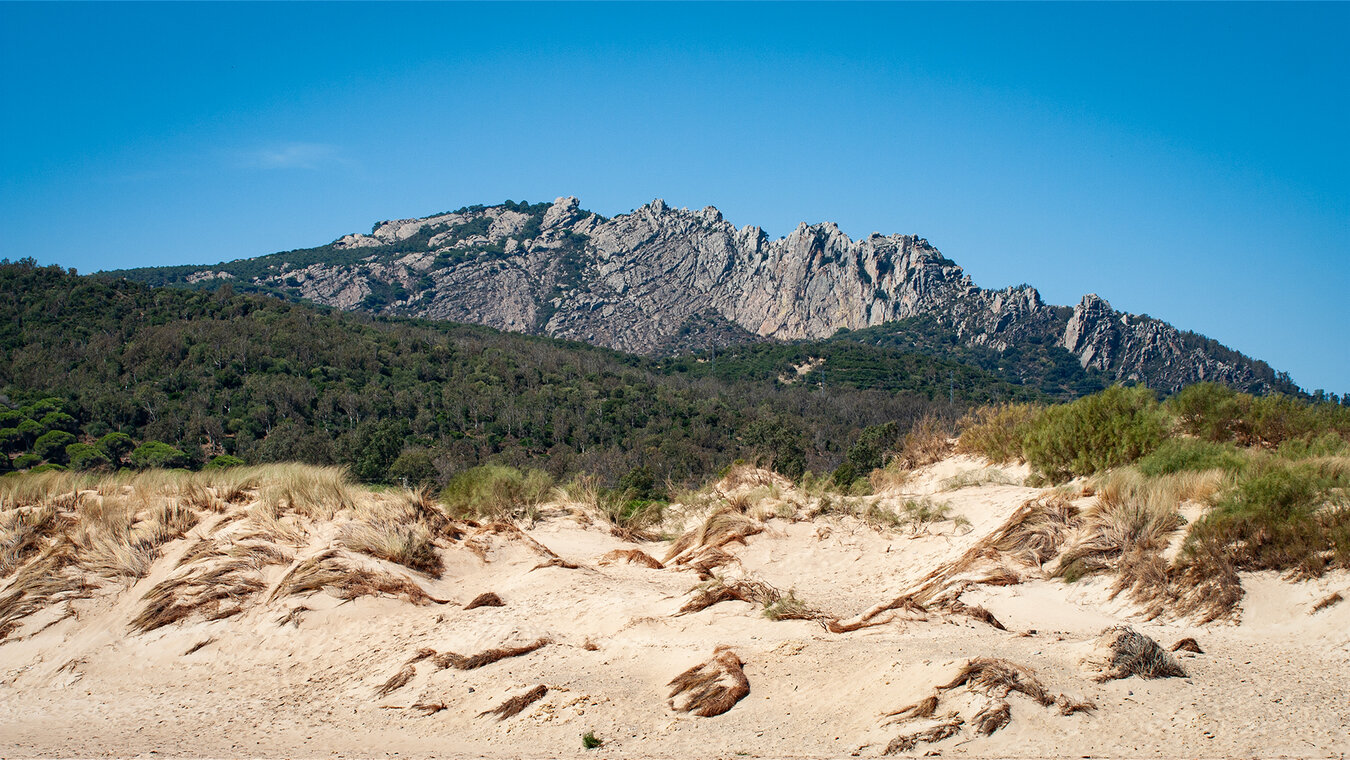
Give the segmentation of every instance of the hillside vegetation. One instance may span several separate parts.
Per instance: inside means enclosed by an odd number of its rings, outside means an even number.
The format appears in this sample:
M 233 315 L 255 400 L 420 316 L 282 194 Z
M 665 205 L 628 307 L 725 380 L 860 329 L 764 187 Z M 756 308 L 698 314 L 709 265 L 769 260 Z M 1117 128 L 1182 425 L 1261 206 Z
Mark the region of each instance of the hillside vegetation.
M 538 467 L 556 475 L 591 472 L 611 484 L 635 468 L 648 467 L 658 482 L 701 482 L 739 457 L 773 464 L 789 475 L 834 470 L 863 429 L 889 423 L 901 433 L 927 413 L 954 419 L 967 404 L 1042 397 L 975 368 L 922 355 L 883 354 L 873 382 L 781 382 L 772 372 L 746 371 L 703 371 L 703 363 L 664 363 L 576 343 L 497 332 L 486 328 L 348 313 L 223 290 L 210 292 L 162 289 L 20 263 L 0 266 L 0 288 L 12 296 L 0 304 L 0 390 L 6 402 L 0 412 L 0 469 L 182 467 L 282 461 L 345 465 L 363 482 L 445 483 L 457 472 L 485 463 Z M 826 352 L 848 378 L 864 363 L 844 359 L 852 349 Z

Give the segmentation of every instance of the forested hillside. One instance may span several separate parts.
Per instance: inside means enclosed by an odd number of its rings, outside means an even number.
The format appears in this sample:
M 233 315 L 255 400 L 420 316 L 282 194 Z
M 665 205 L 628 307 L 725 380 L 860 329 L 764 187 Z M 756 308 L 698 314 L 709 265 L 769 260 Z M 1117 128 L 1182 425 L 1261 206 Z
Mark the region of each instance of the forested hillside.
M 929 411 L 952 417 L 972 403 L 1044 398 L 974 367 L 925 355 L 851 344 L 787 347 L 792 353 L 765 364 L 731 356 L 674 362 L 631 356 L 579 343 L 504 333 L 480 327 L 347 313 L 255 295 L 153 288 L 123 280 L 82 276 L 25 261 L 0 267 L 0 351 L 2 467 L 200 466 L 224 454 L 250 463 L 282 460 L 345 464 L 364 481 L 444 481 L 454 473 L 487 461 L 546 468 L 556 474 L 587 471 L 610 481 L 644 465 L 661 481 L 698 481 L 740 457 L 771 462 L 787 474 L 834 469 L 865 427 L 884 425 L 892 438 Z M 798 356 L 827 358 L 803 378 L 779 378 L 775 367 Z

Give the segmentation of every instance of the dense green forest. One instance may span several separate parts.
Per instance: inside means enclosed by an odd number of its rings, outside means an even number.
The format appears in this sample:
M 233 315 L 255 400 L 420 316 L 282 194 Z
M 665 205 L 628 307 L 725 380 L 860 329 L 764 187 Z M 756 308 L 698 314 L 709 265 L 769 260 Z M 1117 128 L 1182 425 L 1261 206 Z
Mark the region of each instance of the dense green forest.
M 8 296 L 0 306 L 0 393 L 4 394 L 0 424 L 1 468 L 181 466 L 289 460 L 345 464 L 363 481 L 445 481 L 457 472 L 487 462 L 596 474 L 611 482 L 644 465 L 662 481 L 696 482 L 741 457 L 772 463 L 787 474 L 834 470 L 865 428 L 883 426 L 890 436 L 901 434 L 926 413 L 955 418 L 972 404 L 1045 398 L 980 369 L 950 360 L 847 342 L 809 346 L 748 347 L 742 354 L 672 361 L 641 358 L 577 343 L 498 332 L 487 328 L 346 313 L 222 288 L 211 292 L 149 287 L 124 280 L 84 276 L 23 261 L 0 266 L 0 287 Z M 795 383 L 780 382 L 777 367 L 799 356 L 825 357 L 826 363 Z

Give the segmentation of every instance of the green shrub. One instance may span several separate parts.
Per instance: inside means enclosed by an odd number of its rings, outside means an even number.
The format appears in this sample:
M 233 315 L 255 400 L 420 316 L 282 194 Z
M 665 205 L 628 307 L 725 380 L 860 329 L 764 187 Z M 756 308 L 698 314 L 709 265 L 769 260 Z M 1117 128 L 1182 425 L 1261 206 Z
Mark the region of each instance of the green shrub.
M 1328 431 L 1318 435 L 1311 434 L 1306 436 L 1286 441 L 1278 447 L 1277 452 L 1281 457 L 1294 460 L 1318 457 L 1345 456 L 1350 455 L 1350 445 L 1340 434 Z
M 1064 405 L 1048 407 L 1036 418 L 1025 440 L 1026 458 L 1031 465 L 1052 480 L 1061 480 L 1073 476 L 1089 475 L 1133 462 L 1158 447 L 1168 434 L 1170 421 L 1151 391 L 1142 386 L 1130 387 L 1117 385 L 1101 392 Z
M 481 519 L 507 517 L 521 510 L 528 510 L 543 501 L 553 484 L 553 479 L 547 472 L 533 469 L 522 471 L 512 467 L 497 465 L 483 465 L 462 472 L 450 479 L 441 494 L 442 501 L 453 516 Z
M 1346 494 L 1350 479 L 1346 469 L 1320 468 L 1314 463 L 1291 463 L 1272 458 L 1263 461 L 1257 472 L 1241 481 L 1236 488 L 1219 502 L 1216 508 L 1193 526 L 1187 538 L 1187 557 L 1194 559 L 1202 546 L 1223 547 L 1233 565 L 1238 569 L 1295 571 L 1304 575 L 1317 575 L 1331 567 L 1350 567 L 1350 507 Z
M 126 433 L 116 432 L 105 434 L 95 443 L 109 458 L 113 463 L 120 463 L 135 447 L 134 441 Z
M 594 731 L 589 731 L 582 735 L 582 744 L 585 749 L 594 749 L 603 745 L 603 741 L 595 736 Z
M 957 452 L 980 456 L 994 464 L 1025 461 L 1025 442 L 1043 411 L 1042 407 L 1031 404 L 1004 404 L 977 408 L 959 422 L 960 434 L 957 445 Z
M 216 470 L 242 466 L 246 464 L 244 460 L 238 457 L 226 454 L 222 454 L 214 457 L 207 463 L 203 466 L 202 470 Z
M 96 446 L 84 443 L 74 443 L 66 446 L 66 459 L 71 469 L 80 470 L 93 470 L 110 466 L 111 462 L 104 452 Z
M 42 462 L 42 458 L 36 454 L 32 453 L 27 453 L 17 456 L 13 461 L 14 469 L 21 470 L 29 469 L 38 465 Z
M 76 437 L 71 433 L 59 430 L 52 430 L 41 435 L 33 444 L 33 452 L 47 460 L 58 463 L 65 463 L 66 447 L 77 442 Z
M 186 467 L 188 463 L 188 457 L 184 452 L 160 441 L 147 441 L 130 453 L 130 461 L 133 466 L 141 469 L 150 468 L 179 468 Z
M 15 428 L 0 428 L 0 453 L 6 454 L 21 451 L 25 448 L 25 443 L 23 435 Z
M 31 445 L 35 440 L 47 431 L 37 422 L 30 419 L 24 419 L 15 428 L 23 438 L 24 447 Z
M 431 452 L 427 448 L 409 447 L 404 449 L 389 467 L 389 479 L 394 482 L 401 483 L 414 488 L 435 483 L 438 477 L 439 473 L 432 460 Z
M 29 472 L 36 473 L 54 471 L 65 471 L 67 468 L 59 464 L 48 462 L 32 468 Z
M 40 423 L 47 431 L 59 430 L 71 433 L 76 433 L 79 429 L 78 423 L 74 417 L 63 412 L 50 412 L 41 418 Z
M 1230 441 L 1247 434 L 1243 418 L 1251 397 L 1240 394 L 1225 386 L 1210 382 L 1202 382 L 1186 387 L 1167 400 L 1167 407 L 1175 416 L 1181 430 L 1192 435 L 1214 442 Z
M 1203 471 L 1217 469 L 1239 473 L 1249 460 L 1237 447 L 1230 444 L 1191 438 L 1170 438 L 1148 455 L 1139 460 L 1137 466 L 1142 474 L 1153 477 L 1187 471 Z
M 0 429 L 11 428 L 15 427 L 27 417 L 23 413 L 16 410 L 5 409 L 0 411 Z

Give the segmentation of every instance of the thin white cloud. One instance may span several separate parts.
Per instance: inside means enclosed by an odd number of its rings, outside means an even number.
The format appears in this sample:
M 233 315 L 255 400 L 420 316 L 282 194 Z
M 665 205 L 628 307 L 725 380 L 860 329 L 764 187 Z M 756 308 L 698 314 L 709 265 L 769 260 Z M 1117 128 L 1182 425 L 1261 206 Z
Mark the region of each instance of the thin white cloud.
M 330 164 L 344 162 L 336 147 L 331 145 L 316 143 L 293 142 L 257 150 L 247 154 L 245 163 L 253 168 L 272 169 L 318 169 Z

